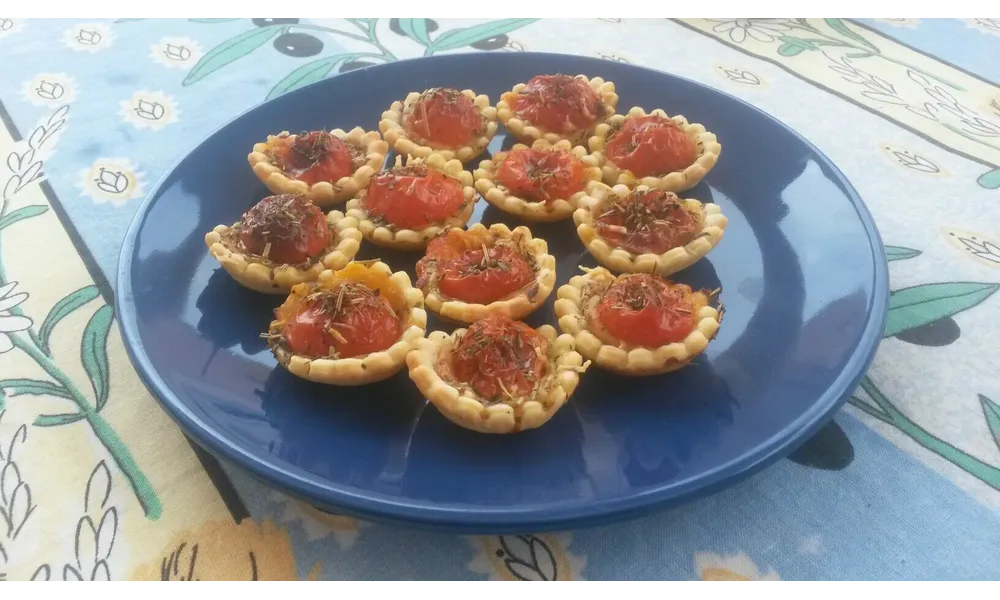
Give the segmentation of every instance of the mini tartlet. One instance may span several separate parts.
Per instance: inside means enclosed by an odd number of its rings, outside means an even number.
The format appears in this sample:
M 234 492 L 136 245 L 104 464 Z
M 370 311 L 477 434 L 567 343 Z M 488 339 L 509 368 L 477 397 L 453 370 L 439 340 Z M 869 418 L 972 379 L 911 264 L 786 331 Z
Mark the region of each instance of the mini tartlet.
M 497 118 L 519 140 L 528 144 L 543 138 L 553 144 L 564 138 L 574 144 L 584 144 L 598 125 L 615 113 L 618 101 L 614 83 L 598 77 L 589 78 L 585 75 L 570 76 L 562 74 L 535 76 L 526 83 L 519 83 L 502 95 L 496 106 Z
M 522 319 L 538 309 L 550 295 L 555 285 L 556 263 L 544 239 L 534 238 L 527 227 L 519 226 L 512 231 L 504 224 L 493 224 L 488 228 L 478 223 L 465 230 L 456 227 L 444 232 L 429 243 L 425 256 L 416 264 L 417 280 L 416 285 L 424 292 L 427 309 L 448 320 L 461 323 L 471 323 L 491 313 L 500 313 L 514 319 Z
M 459 329 L 450 334 L 435 330 L 425 339 L 420 339 L 407 357 L 409 375 L 420 391 L 444 416 L 459 426 L 479 432 L 496 434 L 513 433 L 542 426 L 564 405 L 578 386 L 579 376 L 589 366 L 574 349 L 573 336 L 558 335 L 552 326 L 544 325 L 537 329 L 499 314 L 491 314 L 464 329 Z
M 248 156 L 248 161 L 257 177 L 275 194 L 304 194 L 319 206 L 324 207 L 343 202 L 354 196 L 357 191 L 367 186 L 372 176 L 382 167 L 389 145 L 375 132 L 367 132 L 357 126 L 348 133 L 341 130 L 304 132 L 293 136 L 286 131 L 254 145 L 252 152 Z
M 598 267 L 574 277 L 558 289 L 554 308 L 561 331 L 574 337 L 577 351 L 584 357 L 606 370 L 625 376 L 642 376 L 659 374 L 682 368 L 703 352 L 719 330 L 724 309 L 710 306 L 720 292 L 693 291 L 690 287 L 647 274 L 627 274 L 616 277 L 608 270 Z
M 588 250 L 602 265 L 618 272 L 651 273 L 667 276 L 690 266 L 706 255 L 722 239 L 728 220 L 718 205 L 711 203 L 704 204 L 694 199 L 680 199 L 675 193 L 639 185 L 633 191 L 623 185 L 611 187 L 598 183 L 590 187 L 573 216 L 579 237 Z
M 502 211 L 532 222 L 549 222 L 569 218 L 584 195 L 587 185 L 602 178 L 600 154 L 590 155 L 582 145 L 574 147 L 567 139 L 553 143 L 541 138 L 529 147 L 523 144 L 516 144 L 509 151 L 495 153 L 491 160 L 484 160 L 474 172 L 475 187 L 488 202 Z
M 615 114 L 604 123 L 598 125 L 588 143 L 591 152 L 602 153 L 604 182 L 610 185 L 623 184 L 631 187 L 639 184 L 675 192 L 684 191 L 697 185 L 718 161 L 722 149 L 716 136 L 699 123 L 690 123 L 681 115 L 670 117 L 660 108 L 648 114 L 640 107 L 633 107 L 626 115 Z
M 432 88 L 420 93 L 410 92 L 403 101 L 395 101 L 382 115 L 379 128 L 388 144 L 401 154 L 425 159 L 433 154 L 439 154 L 446 159 L 456 159 L 463 163 L 467 162 L 483 152 L 495 135 L 497 127 L 496 109 L 490 105 L 488 97 L 469 90 L 460 91 L 450 88 Z
M 392 272 L 387 264 L 375 260 L 349 263 L 343 270 L 325 270 L 316 282 L 307 282 L 295 286 L 284 303 L 275 310 L 275 318 L 264 336 L 279 363 L 296 376 L 318 383 L 347 386 L 368 384 L 388 378 L 403 368 L 407 354 L 424 335 L 426 323 L 422 292 L 412 286 L 406 272 Z
M 239 221 L 230 226 L 219 225 L 205 235 L 205 241 L 210 253 L 235 280 L 249 289 L 268 294 L 287 294 L 294 285 L 317 279 L 323 270 L 342 268 L 352 260 L 358 251 L 362 237 L 357 221 L 336 210 L 325 215 L 304 196 L 283 194 L 264 198 L 244 214 Z
M 364 238 L 376 245 L 403 250 L 415 250 L 425 248 L 428 242 L 442 231 L 451 227 L 462 227 L 469 221 L 478 195 L 473 186 L 472 174 L 464 170 L 459 160 L 447 160 L 436 154 L 424 159 L 408 158 L 404 167 L 401 155 L 396 157 L 396 167 L 380 173 L 373 178 L 366 189 L 360 191 L 347 205 L 347 216 L 355 219 Z

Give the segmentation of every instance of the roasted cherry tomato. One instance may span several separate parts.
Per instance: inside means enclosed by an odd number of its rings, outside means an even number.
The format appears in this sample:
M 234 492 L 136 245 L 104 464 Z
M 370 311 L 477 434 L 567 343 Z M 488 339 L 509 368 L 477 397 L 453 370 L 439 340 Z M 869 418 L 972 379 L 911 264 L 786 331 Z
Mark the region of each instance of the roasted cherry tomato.
M 682 170 L 694 163 L 697 158 L 697 147 L 694 141 L 675 123 L 670 119 L 655 115 L 639 117 L 628 117 L 620 129 L 610 134 L 605 149 L 605 156 L 621 169 L 628 169 L 638 177 L 663 175 Z
M 483 131 L 483 117 L 473 101 L 459 91 L 448 88 L 435 88 L 424 93 L 412 108 L 405 123 L 408 130 L 425 140 L 445 146 L 454 147 L 469 144 Z
M 322 290 L 304 298 L 289 320 L 284 323 L 283 335 L 292 353 L 315 358 L 322 357 L 345 358 L 361 356 L 388 349 L 401 336 L 401 322 L 389 303 L 374 290 L 357 283 L 345 282 L 331 290 Z
M 568 152 L 522 148 L 508 152 L 503 158 L 497 173 L 498 180 L 511 194 L 528 201 L 541 202 L 562 199 L 567 200 L 574 194 L 583 190 L 585 185 L 583 165 L 579 159 Z
M 614 245 L 634 254 L 650 253 L 661 254 L 673 248 L 684 245 L 692 240 L 699 226 L 695 215 L 688 211 L 676 195 L 662 190 L 653 189 L 646 191 L 634 191 L 624 197 L 616 197 L 597 217 L 597 229 L 601 236 Z
M 592 127 L 599 118 L 600 99 L 587 81 L 566 75 L 536 75 L 527 84 L 525 88 L 518 92 L 512 107 L 515 114 L 531 123 L 552 132 L 569 134 Z
M 249 253 L 263 257 L 275 264 L 299 264 L 307 262 L 318 255 L 332 243 L 333 235 L 322 211 L 303 196 L 283 194 L 264 198 L 243 215 L 239 228 L 239 241 Z
M 310 185 L 321 182 L 335 183 L 341 178 L 350 176 L 354 171 L 355 155 L 363 154 L 362 150 L 325 131 L 315 131 L 273 142 L 273 152 L 279 167 L 289 175 Z
M 421 229 L 431 224 L 443 222 L 458 211 L 464 203 L 463 189 L 461 183 L 437 170 L 421 166 L 399 167 L 375 176 L 369 185 L 364 202 L 365 209 L 370 216 L 381 218 L 400 229 Z
M 631 274 L 619 278 L 603 294 L 597 309 L 598 317 L 602 326 L 617 339 L 628 344 L 647 347 L 657 347 L 670 343 L 682 341 L 694 328 L 694 306 L 690 299 L 691 289 L 684 284 L 670 284 L 660 278 L 646 274 Z
M 500 400 L 527 395 L 531 393 L 544 370 L 547 351 L 547 341 L 528 325 L 497 313 L 493 313 L 469 326 L 466 332 L 454 347 L 452 355 L 452 368 L 457 379 L 469 385 L 481 398 Z

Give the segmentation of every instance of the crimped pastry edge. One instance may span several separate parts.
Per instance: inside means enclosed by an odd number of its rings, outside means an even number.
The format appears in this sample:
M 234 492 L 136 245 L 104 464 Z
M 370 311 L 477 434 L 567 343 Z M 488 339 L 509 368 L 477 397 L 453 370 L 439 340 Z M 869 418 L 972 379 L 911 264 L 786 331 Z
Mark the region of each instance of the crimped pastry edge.
M 700 123 L 689 123 L 683 115 L 669 117 L 662 109 L 656 109 L 649 113 L 640 107 L 632 107 L 626 115 L 617 114 L 608 118 L 606 122 L 597 126 L 593 135 L 588 141 L 588 147 L 592 153 L 599 153 L 605 158 L 602 166 L 604 182 L 609 185 L 622 184 L 631 187 L 642 185 L 674 192 L 685 191 L 697 185 L 717 163 L 722 148 L 715 134 L 710 132 Z M 608 135 L 612 128 L 622 125 L 628 117 L 642 117 L 652 115 L 672 119 L 701 149 L 694 163 L 683 170 L 655 177 L 649 176 L 638 178 L 629 170 L 619 168 L 603 154 Z
M 248 161 L 254 173 L 273 194 L 298 194 L 307 196 L 318 206 L 325 208 L 346 201 L 367 186 L 372 176 L 382 167 L 389 146 L 376 131 L 367 132 L 358 126 L 347 132 L 337 128 L 329 132 L 344 141 L 363 146 L 366 150 L 367 162 L 354 171 L 351 176 L 340 178 L 336 183 L 320 182 L 310 185 L 304 182 L 290 177 L 269 159 L 267 153 L 273 140 L 283 136 L 290 136 L 289 131 L 284 131 L 276 136 L 270 134 L 265 142 L 256 143 L 248 157 Z
M 352 261 L 358 251 L 362 237 L 357 221 L 336 210 L 326 214 L 326 222 L 335 235 L 335 242 L 320 259 L 315 261 L 309 268 L 304 270 L 294 265 L 269 265 L 230 247 L 225 242 L 225 238 L 233 226 L 219 225 L 205 235 L 205 241 L 210 253 L 235 280 L 245 287 L 262 293 L 279 295 L 288 294 L 293 286 L 299 283 L 316 280 L 325 269 L 341 269 Z

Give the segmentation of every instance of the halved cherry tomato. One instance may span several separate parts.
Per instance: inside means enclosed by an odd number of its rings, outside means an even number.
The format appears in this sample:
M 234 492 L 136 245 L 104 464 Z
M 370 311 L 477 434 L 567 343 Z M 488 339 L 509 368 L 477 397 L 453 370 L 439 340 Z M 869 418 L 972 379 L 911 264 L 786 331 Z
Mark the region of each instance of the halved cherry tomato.
M 523 148 L 505 153 L 497 173 L 497 177 L 500 183 L 516 196 L 529 201 L 540 202 L 561 199 L 567 200 L 574 194 L 584 189 L 583 163 L 569 152 Z
M 437 170 L 421 167 L 400 167 L 379 174 L 370 182 L 364 202 L 365 209 L 371 216 L 383 219 L 400 229 L 421 229 L 433 223 L 440 223 L 456 213 L 464 203 L 463 189 L 461 183 Z
M 604 293 L 598 306 L 597 312 L 601 325 L 617 339 L 628 344 L 647 347 L 657 347 L 665 344 L 682 341 L 694 328 L 694 306 L 690 299 L 691 289 L 684 284 L 670 284 L 660 278 L 646 274 L 631 274 L 619 278 Z
M 471 143 L 482 130 L 483 118 L 473 101 L 459 91 L 449 88 L 435 88 L 424 93 L 413 106 L 404 124 L 407 129 L 425 140 L 447 146 L 453 147 Z
M 572 133 L 592 127 L 598 121 L 600 100 L 597 94 L 586 81 L 562 74 L 534 76 L 517 95 L 513 103 L 513 109 L 516 115 L 551 132 L 564 133 Z
M 634 191 L 623 198 L 616 198 L 597 218 L 597 229 L 601 236 L 614 245 L 635 254 L 649 253 L 662 254 L 673 248 L 687 244 L 697 232 L 698 224 L 691 212 L 686 209 L 675 194 L 656 189 L 645 191 Z
M 336 136 L 324 131 L 314 131 L 272 142 L 273 153 L 281 168 L 289 175 L 310 185 L 320 182 L 335 183 L 341 178 L 350 176 L 354 171 L 354 154 L 363 154 L 361 150 L 350 145 Z
M 284 324 L 283 335 L 290 351 L 295 354 L 316 358 L 330 356 L 333 349 L 336 358 L 356 357 L 387 349 L 398 340 L 401 333 L 401 321 L 386 300 L 371 289 L 355 283 L 341 283 L 345 288 L 344 296 L 339 298 L 340 288 L 320 292 L 316 297 L 310 296 L 302 300 L 297 309 Z M 338 300 L 341 307 L 337 310 Z
M 655 115 L 639 117 L 629 117 L 618 131 L 611 134 L 604 149 L 606 157 L 620 168 L 630 170 L 638 177 L 661 175 L 683 170 L 695 162 L 697 158 L 697 146 L 679 126 L 670 119 Z
M 543 372 L 545 365 L 544 357 L 547 353 L 547 341 L 529 326 L 498 313 L 493 313 L 472 324 L 454 347 L 452 355 L 452 369 L 457 378 L 471 387 L 481 398 L 501 400 L 530 394 Z
M 297 264 L 304 263 L 315 257 L 331 244 L 333 235 L 322 211 L 303 196 L 282 194 L 266 197 L 244 214 L 238 229 L 240 243 L 251 254 L 261 256 L 276 264 Z

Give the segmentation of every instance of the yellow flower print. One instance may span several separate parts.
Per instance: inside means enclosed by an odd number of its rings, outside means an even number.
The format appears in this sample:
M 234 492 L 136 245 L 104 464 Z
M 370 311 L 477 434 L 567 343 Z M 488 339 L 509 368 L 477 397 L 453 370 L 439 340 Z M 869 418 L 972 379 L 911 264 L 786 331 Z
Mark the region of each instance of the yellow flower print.
M 179 532 L 161 553 L 149 562 L 139 567 L 133 574 L 132 580 L 181 580 L 185 581 L 218 580 L 229 581 L 252 580 L 284 581 L 299 579 L 292 547 L 287 532 L 267 520 L 259 525 L 249 518 L 237 524 L 232 522 L 209 522 L 196 531 Z M 307 579 L 316 579 L 320 565 L 316 565 Z
M 485 536 L 468 539 L 476 553 L 469 565 L 470 570 L 488 576 L 491 580 L 552 581 L 581 580 L 585 559 L 571 554 L 566 550 L 571 540 L 569 533 L 558 535 L 529 535 Z
M 298 501 L 276 491 L 272 496 L 273 499 L 283 504 L 283 510 L 278 518 L 278 522 L 286 525 L 297 522 L 302 528 L 308 540 L 313 541 L 332 535 L 342 549 L 347 549 L 353 546 L 359 536 L 359 530 L 366 524 L 354 518 L 323 512 L 305 503 Z
M 780 580 L 779 574 L 772 570 L 762 574 L 755 563 L 745 554 L 741 553 L 729 556 L 724 556 L 706 552 L 694 554 L 695 568 L 699 578 L 704 581 L 747 581 L 766 580 L 775 581 Z

